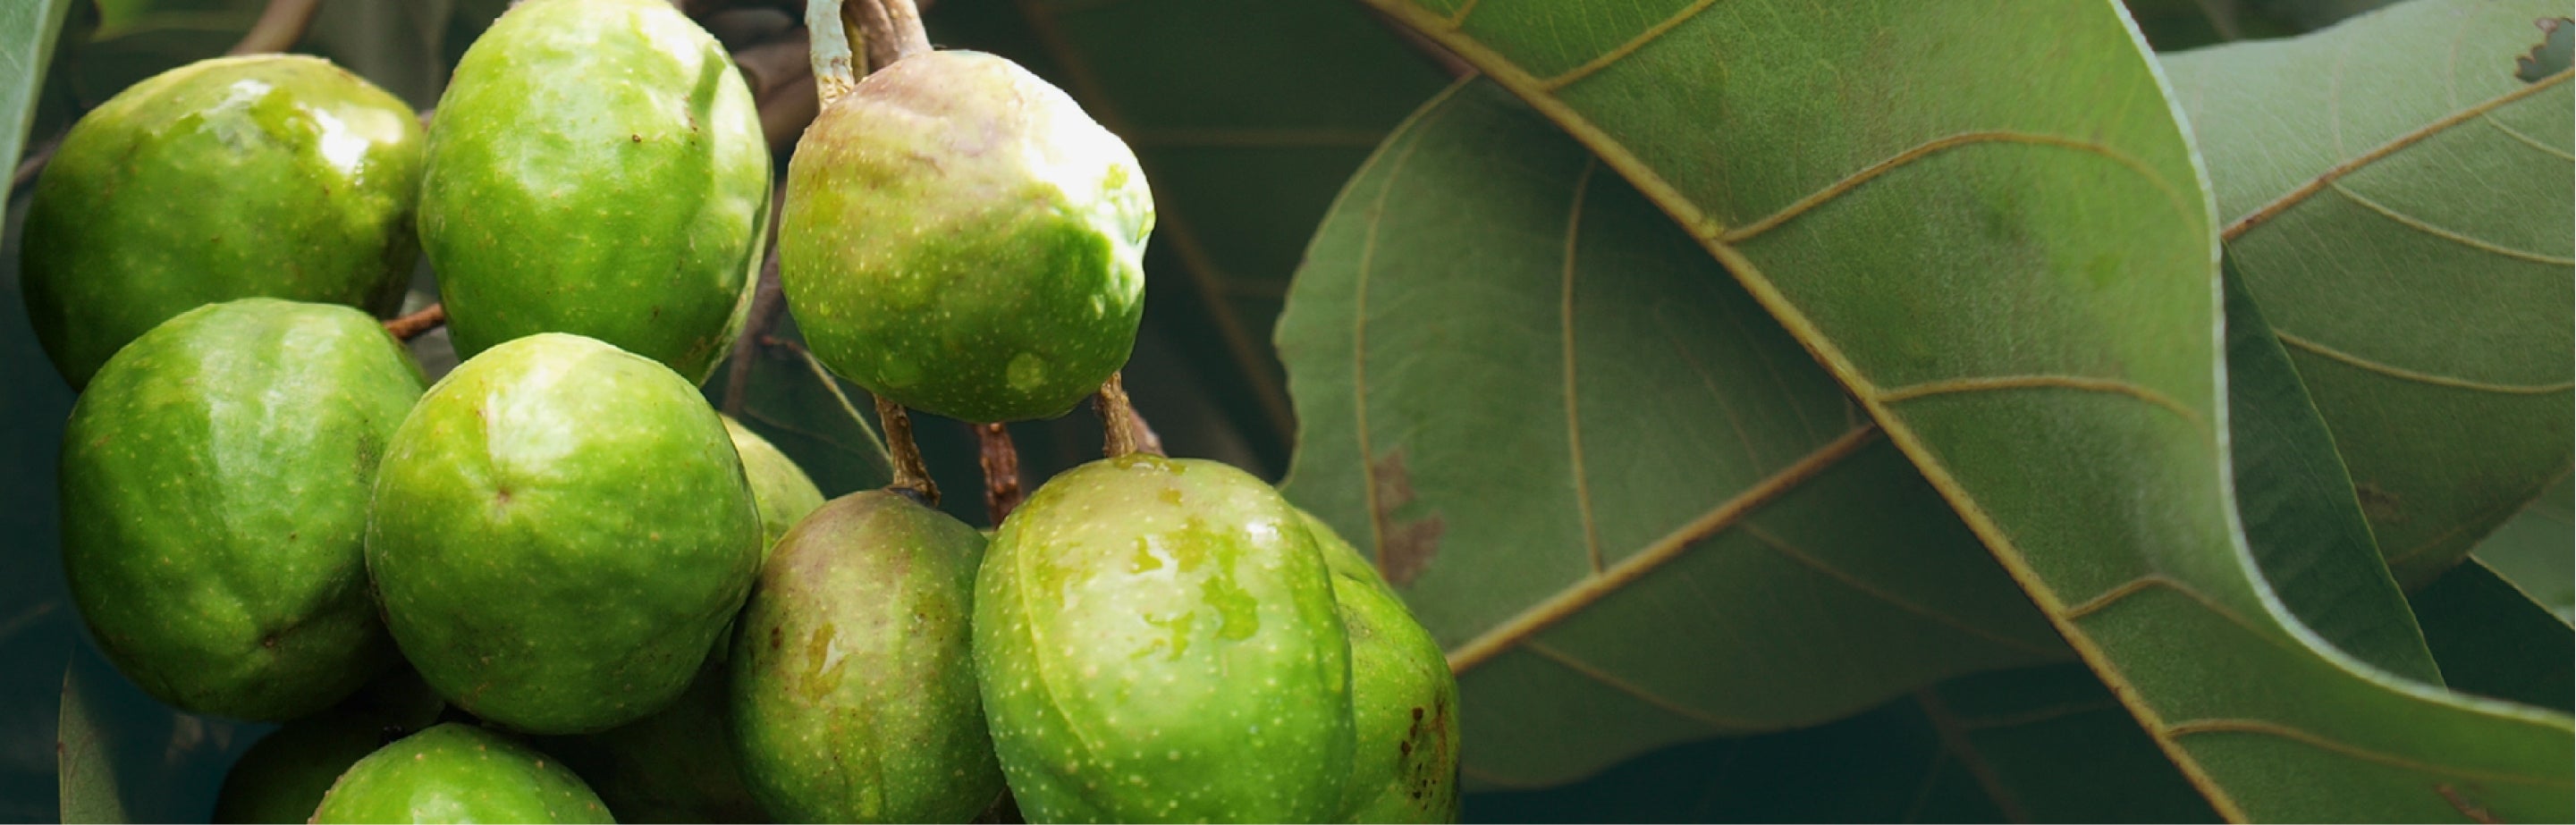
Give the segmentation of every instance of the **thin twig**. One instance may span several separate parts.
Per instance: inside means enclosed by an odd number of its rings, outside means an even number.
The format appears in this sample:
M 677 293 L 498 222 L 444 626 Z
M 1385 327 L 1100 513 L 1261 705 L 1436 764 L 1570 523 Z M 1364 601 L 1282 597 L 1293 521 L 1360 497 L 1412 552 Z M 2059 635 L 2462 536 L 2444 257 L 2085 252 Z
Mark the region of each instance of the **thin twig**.
M 1123 388 L 1123 376 L 1114 372 L 1094 397 L 1095 407 L 1104 425 L 1104 454 L 1113 459 L 1140 452 L 1158 456 L 1165 455 L 1158 437 L 1134 409 L 1131 400 Z
M 859 45 L 852 36 L 852 27 L 846 25 L 842 0 L 808 0 L 804 21 L 809 32 L 809 70 L 815 80 L 818 105 L 826 108 L 853 88 L 862 69 L 855 54 Z
M 914 0 L 857 0 L 857 5 L 861 6 L 870 61 L 873 68 L 881 69 L 903 58 L 932 50 Z
M 399 340 L 409 341 L 446 323 L 447 315 L 442 303 L 433 303 L 415 312 L 383 322 L 385 330 Z
M 893 458 L 894 473 L 889 488 L 901 492 L 909 492 L 926 504 L 935 507 L 939 503 L 940 495 L 935 483 L 929 474 L 912 433 L 912 426 L 908 413 L 902 405 L 881 397 L 875 397 L 875 406 Z
M 1023 500 L 1022 482 L 1016 448 L 1005 423 L 968 424 L 978 437 L 981 467 L 985 478 L 985 499 L 990 522 L 998 527 Z
M 793 341 L 765 335 L 757 339 L 764 346 L 788 350 L 799 357 L 815 377 L 834 397 L 847 415 L 867 437 L 871 447 L 875 448 L 876 454 L 891 471 L 895 464 L 894 459 L 883 438 L 859 411 L 841 388 L 836 378 L 805 348 Z

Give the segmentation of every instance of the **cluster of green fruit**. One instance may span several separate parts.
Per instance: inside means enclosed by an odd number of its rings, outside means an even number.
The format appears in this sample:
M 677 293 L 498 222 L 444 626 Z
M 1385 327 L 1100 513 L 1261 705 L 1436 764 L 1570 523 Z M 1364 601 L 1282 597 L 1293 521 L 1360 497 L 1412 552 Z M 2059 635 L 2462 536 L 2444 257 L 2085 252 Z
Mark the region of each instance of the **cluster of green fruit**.
M 289 723 L 248 752 L 227 780 L 217 817 L 243 821 L 967 820 L 1009 793 L 1031 821 L 1448 821 L 1457 815 L 1455 688 L 1438 648 L 1364 558 L 1262 481 L 1220 463 L 1130 453 L 1053 477 L 989 536 L 899 491 L 865 491 L 828 502 L 792 460 L 710 407 L 698 389 L 745 323 L 773 174 L 748 90 L 720 45 L 662 0 L 529 0 L 506 13 L 466 54 L 427 131 L 402 103 L 320 59 L 279 56 L 207 60 L 139 83 L 78 123 L 38 185 L 25 240 L 28 307 L 46 349 L 79 396 L 62 455 L 66 570 L 83 617 L 112 663 L 151 694 L 189 711 Z M 1132 154 L 1061 92 L 1003 59 L 932 51 L 895 61 L 825 107 L 791 163 L 779 239 L 786 296 L 818 358 L 882 398 L 973 422 L 1059 416 L 1111 378 L 1134 345 L 1152 203 Z M 383 325 L 413 259 L 427 252 L 463 363 L 434 385 Z

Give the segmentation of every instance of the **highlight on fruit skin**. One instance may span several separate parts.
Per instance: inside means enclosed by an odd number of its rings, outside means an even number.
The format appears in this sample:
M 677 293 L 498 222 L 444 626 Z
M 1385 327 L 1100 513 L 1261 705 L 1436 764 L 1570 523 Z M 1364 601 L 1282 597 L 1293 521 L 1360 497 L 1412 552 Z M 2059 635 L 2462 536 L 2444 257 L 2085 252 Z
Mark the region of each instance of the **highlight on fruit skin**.
M 772 169 L 754 98 L 734 62 L 718 42 L 665 0 L 529 0 L 512 7 L 466 50 L 436 108 L 420 192 L 420 239 L 439 279 L 452 339 L 461 358 L 526 335 L 557 331 L 592 337 L 665 364 L 694 383 L 703 382 L 735 341 L 748 313 L 769 213 Z
M 315 823 L 437 823 L 465 822 L 614 823 L 605 805 L 582 779 L 562 764 L 513 737 L 469 724 L 450 722 L 404 737 L 358 760 L 333 783 L 309 821 Z
M 24 229 L 21 262 L 27 312 L 38 339 L 59 372 L 76 391 L 121 347 L 167 319 L 204 304 L 254 297 L 343 304 L 383 317 L 395 311 L 418 255 L 414 218 L 425 144 L 415 113 L 400 100 L 324 59 L 291 54 L 212 58 L 171 69 L 121 91 L 75 123 L 36 182 Z
M 810 348 L 835 373 L 902 405 L 969 422 L 995 422 L 1059 416 L 1096 390 L 1131 354 L 1143 306 L 1142 255 L 1154 221 L 1153 198 L 1133 153 L 1061 91 L 1004 58 L 975 52 L 939 51 L 908 56 L 863 78 L 850 93 L 830 103 L 805 133 L 790 164 L 779 239 L 782 287 Z
M 349 307 L 254 298 L 198 307 L 152 329 L 112 357 L 77 401 L 67 424 L 61 466 L 63 567 L 74 602 L 106 657 L 147 693 L 191 712 L 279 722 L 320 711 L 395 663 L 395 651 L 369 594 L 362 544 L 380 454 L 423 390 L 424 377 L 406 350 L 370 316 Z
M 486 722 L 530 734 L 589 733 L 621 725 L 662 709 L 683 692 L 743 603 L 760 560 L 761 527 L 752 491 L 724 426 L 693 385 L 661 364 L 589 338 L 551 333 L 518 339 L 470 358 L 430 389 L 391 437 L 374 491 L 365 554 L 389 629 L 404 655 L 443 698 Z

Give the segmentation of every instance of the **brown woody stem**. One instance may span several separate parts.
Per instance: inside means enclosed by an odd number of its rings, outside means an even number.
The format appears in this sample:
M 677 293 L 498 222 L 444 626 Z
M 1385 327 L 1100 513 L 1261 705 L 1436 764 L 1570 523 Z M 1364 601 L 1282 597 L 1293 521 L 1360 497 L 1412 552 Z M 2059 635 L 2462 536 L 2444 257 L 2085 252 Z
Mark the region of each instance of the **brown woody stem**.
M 1123 376 L 1114 372 L 1094 398 L 1095 405 L 1104 427 L 1104 452 L 1108 457 L 1117 458 L 1140 452 L 1158 456 L 1165 455 L 1158 437 L 1134 409 L 1131 400 L 1123 388 Z
M 888 488 L 912 493 L 926 504 L 935 507 L 939 501 L 939 492 L 927 469 L 913 435 L 912 424 L 907 411 L 899 404 L 878 396 L 875 405 L 892 458 L 893 479 Z
M 442 303 L 433 303 L 415 312 L 383 322 L 384 329 L 399 340 L 410 341 L 427 332 L 445 324 L 447 315 Z
M 969 424 L 979 439 L 980 462 L 985 479 L 985 498 L 990 522 L 998 527 L 1021 502 L 1024 496 L 1015 445 L 1004 423 Z

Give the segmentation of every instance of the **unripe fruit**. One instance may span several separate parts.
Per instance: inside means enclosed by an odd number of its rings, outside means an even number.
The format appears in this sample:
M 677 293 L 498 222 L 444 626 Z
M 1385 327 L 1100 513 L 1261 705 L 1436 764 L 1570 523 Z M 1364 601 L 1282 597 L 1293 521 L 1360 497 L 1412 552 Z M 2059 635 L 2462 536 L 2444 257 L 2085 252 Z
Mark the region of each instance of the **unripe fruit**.
M 663 708 L 682 692 L 744 600 L 760 556 L 760 527 L 753 497 L 726 429 L 693 386 L 660 364 L 583 337 L 547 333 L 503 344 L 463 363 L 429 391 L 394 435 L 376 484 L 366 556 L 393 636 L 427 682 L 449 701 L 491 723 L 534 733 L 579 733 L 607 729 Z
M 371 487 L 386 442 L 422 391 L 423 377 L 405 350 L 365 313 L 339 306 L 247 299 L 190 310 L 145 334 L 112 358 L 77 402 L 66 428 L 62 466 L 64 567 L 75 601 L 109 659 L 148 693 L 189 711 L 260 720 L 282 720 L 321 711 L 394 662 L 393 649 L 367 591 L 362 545 Z
M 507 11 L 465 52 L 435 113 L 420 200 L 420 235 L 438 276 L 455 348 L 466 358 L 517 337 L 548 331 L 585 335 L 664 363 L 694 383 L 703 381 L 737 336 L 749 306 L 771 188 L 769 154 L 751 92 L 718 42 L 664 0 L 530 0 Z
M 1457 685 L 1440 646 L 1416 620 L 1372 565 L 1327 525 L 1301 512 L 1331 571 L 1339 611 L 1350 639 L 1355 743 L 1351 779 L 1345 790 L 1341 821 L 1358 823 L 1447 823 L 1457 821 L 1460 808 L 1458 704 Z
M 606 808 L 581 779 L 558 762 L 508 736 L 463 723 L 448 723 L 405 737 L 361 759 L 336 781 L 310 819 L 313 823 L 456 823 L 465 822 L 612 823 Z
M 731 661 L 735 734 L 746 777 L 766 810 L 788 821 L 857 822 L 964 822 L 988 806 L 1004 788 L 972 672 L 969 625 L 976 572 L 987 541 L 961 521 L 890 491 L 867 491 L 836 499 L 801 521 L 773 551 L 742 620 Z
M 28 314 L 39 340 L 69 385 L 80 389 L 119 348 L 167 319 L 204 304 L 256 296 L 344 304 L 381 315 L 393 312 L 419 254 L 412 222 L 423 154 L 420 124 L 403 102 L 320 58 L 265 55 L 205 60 L 170 70 L 128 88 L 81 118 L 64 140 L 36 184 L 24 231 L 22 262 Z
M 769 442 L 728 415 L 723 421 L 740 457 L 763 525 L 763 558 L 781 537 L 801 519 L 824 504 L 824 497 L 809 476 L 791 459 Z
M 782 287 L 808 343 L 822 363 L 877 395 L 939 415 L 978 423 L 1054 417 L 1095 391 L 1131 353 L 1143 305 L 1142 253 L 1154 219 L 1151 195 L 1132 152 L 1061 91 L 1003 58 L 973 52 L 941 51 L 908 56 L 863 78 L 852 92 L 828 105 L 805 134 L 791 163 L 779 234 Z
M 1021 809 L 1034 821 L 1324 821 L 1338 815 L 1353 749 L 1349 649 L 1324 561 L 1297 512 L 1264 482 L 1218 462 L 1133 455 L 1086 464 L 1048 481 L 1003 523 L 979 574 L 974 623 L 976 664 L 996 749 Z

